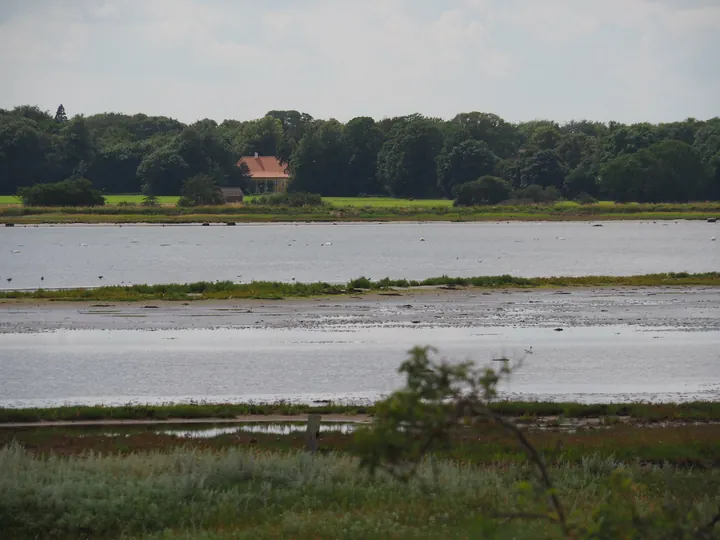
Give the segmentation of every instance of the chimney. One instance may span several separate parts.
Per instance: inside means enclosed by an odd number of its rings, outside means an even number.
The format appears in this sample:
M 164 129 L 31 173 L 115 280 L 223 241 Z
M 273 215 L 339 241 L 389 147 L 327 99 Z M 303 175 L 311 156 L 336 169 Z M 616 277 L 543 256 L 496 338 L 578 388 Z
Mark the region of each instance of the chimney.
M 258 158 L 259 157 L 259 153 L 257 152 L 255 152 L 254 155 L 255 158 Z

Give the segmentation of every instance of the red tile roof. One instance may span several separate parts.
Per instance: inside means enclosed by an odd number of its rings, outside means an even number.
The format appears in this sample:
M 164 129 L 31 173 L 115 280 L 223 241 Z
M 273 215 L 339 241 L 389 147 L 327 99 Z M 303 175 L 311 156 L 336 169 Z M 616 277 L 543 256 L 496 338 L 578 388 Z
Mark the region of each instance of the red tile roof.
M 268 178 L 276 179 L 281 178 L 288 179 L 289 175 L 286 170 L 286 166 L 281 164 L 275 156 L 244 156 L 238 161 L 237 165 L 246 164 L 252 177 L 257 179 Z

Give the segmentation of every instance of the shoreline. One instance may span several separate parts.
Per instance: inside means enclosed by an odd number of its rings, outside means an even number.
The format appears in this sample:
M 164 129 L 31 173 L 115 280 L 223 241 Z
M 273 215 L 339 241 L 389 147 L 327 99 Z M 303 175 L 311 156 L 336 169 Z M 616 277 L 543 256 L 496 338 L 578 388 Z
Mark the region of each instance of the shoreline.
M 706 221 L 710 219 L 720 219 L 720 212 L 641 212 L 637 213 L 560 214 L 556 215 L 539 213 L 535 214 L 462 214 L 457 218 L 452 218 L 446 214 L 421 214 L 377 216 L 317 216 L 307 215 L 289 216 L 285 215 L 273 216 L 246 216 L 234 214 L 191 214 L 180 216 L 117 214 L 112 215 L 92 214 L 59 214 L 19 216 L 0 216 L 0 222 L 14 226 L 51 226 L 78 225 L 201 226 L 205 223 L 226 226 L 229 222 L 236 225 L 247 224 L 311 224 L 354 223 L 383 224 L 425 222 L 442 223 L 559 222 L 644 221 Z

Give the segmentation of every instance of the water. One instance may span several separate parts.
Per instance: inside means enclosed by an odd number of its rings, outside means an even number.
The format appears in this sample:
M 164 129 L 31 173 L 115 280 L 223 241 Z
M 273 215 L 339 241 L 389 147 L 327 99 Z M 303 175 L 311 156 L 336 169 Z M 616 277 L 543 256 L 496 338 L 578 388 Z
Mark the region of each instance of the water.
M 600 402 L 637 400 L 668 401 L 720 398 L 720 331 L 674 328 L 607 325 L 569 328 L 559 333 L 550 328 L 477 327 L 435 328 L 349 327 L 345 329 L 316 330 L 292 329 L 238 329 L 155 331 L 119 330 L 68 330 L 31 334 L 0 334 L 0 407 L 55 406 L 72 403 L 98 404 L 154 403 L 202 400 L 217 402 L 282 400 L 308 402 L 325 399 L 350 402 L 376 399 L 396 389 L 402 381 L 395 370 L 413 345 L 434 344 L 445 357 L 460 361 L 470 358 L 486 364 L 503 355 L 515 359 L 525 358 L 525 364 L 502 389 L 508 397 Z
M 207 439 L 225 435 L 244 433 L 251 433 L 280 435 L 301 434 L 307 432 L 307 424 L 279 423 L 259 423 L 252 425 L 248 424 L 220 426 L 198 426 L 183 429 L 171 428 L 154 431 L 159 435 L 169 435 L 181 438 L 200 439 Z M 356 430 L 357 424 L 324 422 L 320 424 L 319 432 L 324 433 L 332 433 L 349 434 Z
M 717 234 L 717 226 L 701 222 L 605 222 L 601 228 L 586 222 L 497 223 L 289 224 L 244 225 L 236 227 L 214 226 L 57 226 L 0 228 L 0 288 L 78 287 L 139 283 L 175 283 L 222 280 L 247 282 L 253 280 L 346 282 L 355 277 L 423 279 L 444 274 L 454 276 L 497 275 L 535 276 L 630 275 L 663 272 L 703 272 L 720 270 L 720 243 L 709 240 Z

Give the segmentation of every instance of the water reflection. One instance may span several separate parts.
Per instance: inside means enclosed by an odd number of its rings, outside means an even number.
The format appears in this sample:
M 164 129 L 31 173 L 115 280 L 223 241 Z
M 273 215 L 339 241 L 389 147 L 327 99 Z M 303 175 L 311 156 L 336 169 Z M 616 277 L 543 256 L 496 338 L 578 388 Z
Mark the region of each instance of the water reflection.
M 195 427 L 191 429 L 169 429 L 157 430 L 153 433 L 160 435 L 169 435 L 181 438 L 202 439 L 207 439 L 225 435 L 229 435 L 241 433 L 251 433 L 281 435 L 300 434 L 306 432 L 307 427 L 303 424 L 273 423 L 259 423 L 257 424 L 246 424 L 231 426 Z M 320 433 L 333 433 L 348 434 L 353 432 L 356 428 L 358 424 L 340 423 L 321 423 L 320 428 Z

